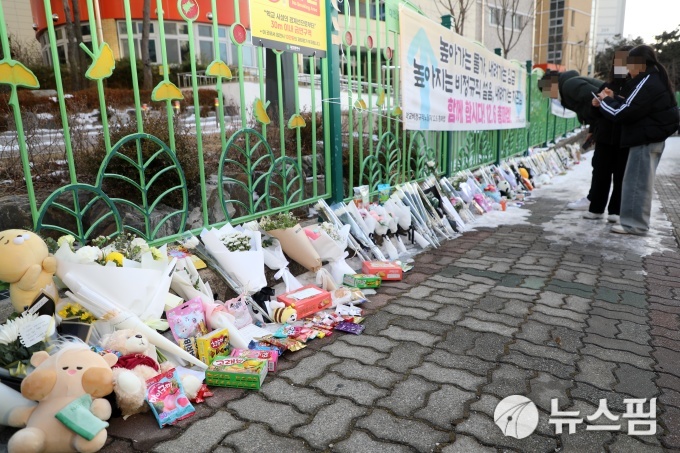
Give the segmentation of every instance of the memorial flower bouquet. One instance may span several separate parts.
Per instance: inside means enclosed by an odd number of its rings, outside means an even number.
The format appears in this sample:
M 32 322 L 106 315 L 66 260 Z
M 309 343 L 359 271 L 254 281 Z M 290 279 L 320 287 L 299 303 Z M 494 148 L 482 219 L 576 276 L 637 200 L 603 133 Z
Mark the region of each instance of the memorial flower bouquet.
M 270 216 L 264 216 L 259 222 L 259 227 L 269 235 L 275 238 L 279 241 L 283 251 L 286 255 L 309 270 L 316 273 L 322 268 L 322 260 L 297 220 L 290 211 Z
M 342 281 L 345 274 L 352 274 L 356 272 L 344 261 L 350 255 L 346 252 L 350 227 L 346 225 L 339 229 L 329 222 L 324 222 L 317 225 L 305 228 L 304 230 L 312 245 L 322 260 L 329 262 L 330 273 L 335 283 L 339 285 Z

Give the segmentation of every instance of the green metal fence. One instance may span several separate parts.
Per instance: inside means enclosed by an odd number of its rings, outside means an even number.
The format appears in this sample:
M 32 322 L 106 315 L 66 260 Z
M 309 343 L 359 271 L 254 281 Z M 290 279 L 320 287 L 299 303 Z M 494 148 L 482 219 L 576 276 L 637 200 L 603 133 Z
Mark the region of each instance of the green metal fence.
M 267 214 L 309 205 L 319 199 L 351 198 L 355 186 L 367 184 L 375 191 L 380 183 L 394 184 L 424 178 L 432 167 L 445 174 L 502 160 L 525 152 L 530 147 L 544 144 L 577 127 L 577 122 L 555 118 L 537 88 L 538 72 L 528 75 L 527 128 L 501 131 L 433 132 L 405 131 L 402 126 L 400 100 L 399 35 L 388 30 L 380 16 L 381 0 L 345 0 L 342 15 L 328 3 L 329 51 L 325 58 L 270 50 L 248 44 L 238 0 L 211 1 L 212 13 L 216 13 L 228 1 L 233 6 L 236 23 L 228 29 L 237 57 L 234 76 L 220 50 L 220 29 L 217 14 L 212 14 L 213 59 L 205 70 L 198 71 L 193 17 L 186 17 L 191 86 L 189 92 L 182 92 L 171 79 L 164 27 L 165 8 L 178 8 L 174 2 L 152 0 L 160 40 L 162 79 L 153 90 L 152 99 L 165 105 L 159 110 L 167 129 L 167 140 L 146 131 L 149 112 L 141 97 L 136 64 L 137 48 L 133 39 L 127 40 L 131 69 L 135 131 L 112 143 L 107 104 L 107 78 L 116 70 L 110 46 L 91 33 L 91 47 L 80 45 L 92 62 L 85 75 L 97 89 L 104 151 L 96 178 L 88 184 L 83 179 L 71 134 L 73 123 L 68 111 L 54 24 L 47 20 L 49 38 L 69 182 L 43 199 L 35 194 L 32 182 L 32 156 L 27 150 L 18 88 L 38 89 L 38 82 L 31 72 L 12 58 L 0 0 L 0 38 L 4 59 L 0 61 L 0 82 L 11 86 L 10 101 L 34 229 L 71 233 L 83 242 L 97 235 L 130 231 L 153 242 L 165 241 L 204 226 L 243 222 Z M 181 160 L 180 131 L 189 127 L 195 132 L 195 158 L 198 174 L 190 176 Z M 216 120 L 201 118 L 200 80 L 216 80 Z M 186 126 L 174 107 L 190 94 L 193 99 L 194 123 Z M 118 0 L 124 5 L 127 37 L 135 34 L 129 0 Z M 226 115 L 224 87 L 237 88 L 238 99 Z M 254 79 L 245 69 L 244 50 L 256 58 Z M 90 30 L 96 30 L 93 0 L 86 0 Z M 206 140 L 218 141 L 220 152 L 213 156 L 206 155 Z M 275 66 L 276 80 L 267 80 L 265 63 Z M 282 106 L 292 91 L 294 99 L 292 111 Z M 52 17 L 51 0 L 43 0 L 47 19 Z M 274 99 L 267 99 L 268 84 L 276 83 Z M 284 67 L 292 68 L 293 74 L 284 80 Z M 266 108 L 272 100 L 279 106 L 274 110 Z M 302 105 L 301 94 L 309 100 L 309 105 Z M 334 43 L 333 35 L 341 37 L 339 45 Z

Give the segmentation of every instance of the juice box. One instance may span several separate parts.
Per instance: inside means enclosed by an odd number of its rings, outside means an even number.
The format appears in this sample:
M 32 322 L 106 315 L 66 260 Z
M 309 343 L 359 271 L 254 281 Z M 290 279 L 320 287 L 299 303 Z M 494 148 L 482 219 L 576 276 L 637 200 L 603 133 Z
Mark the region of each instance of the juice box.
M 268 369 L 268 363 L 266 360 L 238 357 L 234 357 L 216 356 L 206 373 L 206 384 L 216 386 L 255 389 L 259 389 L 265 379 Z

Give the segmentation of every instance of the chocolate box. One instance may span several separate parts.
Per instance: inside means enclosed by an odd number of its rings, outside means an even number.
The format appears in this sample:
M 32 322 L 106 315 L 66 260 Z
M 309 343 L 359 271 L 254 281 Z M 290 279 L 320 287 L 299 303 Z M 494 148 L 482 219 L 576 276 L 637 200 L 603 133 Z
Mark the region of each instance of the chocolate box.
M 403 269 L 398 265 L 390 262 L 374 261 L 364 261 L 362 265 L 362 273 L 367 274 L 376 275 L 380 277 L 382 281 L 400 281 L 403 277 Z
M 232 357 L 216 356 L 206 373 L 206 384 L 215 386 L 254 389 L 260 388 L 266 376 L 268 369 L 268 363 L 266 360 L 238 357 Z
M 360 289 L 379 288 L 381 284 L 381 279 L 378 275 L 362 274 L 345 274 L 343 278 L 343 284 Z
M 196 338 L 196 342 L 198 357 L 205 364 L 210 365 L 213 359 L 217 356 L 224 356 L 229 354 L 229 335 L 228 330 L 226 328 L 217 330 Z
M 254 358 L 268 361 L 268 372 L 275 372 L 278 359 L 278 351 L 270 350 L 260 350 L 244 349 L 234 348 L 231 353 L 231 357 Z
M 296 310 L 298 319 L 304 318 L 317 312 L 331 307 L 332 303 L 332 298 L 330 293 L 314 285 L 306 285 L 299 289 L 277 296 L 277 300 Z

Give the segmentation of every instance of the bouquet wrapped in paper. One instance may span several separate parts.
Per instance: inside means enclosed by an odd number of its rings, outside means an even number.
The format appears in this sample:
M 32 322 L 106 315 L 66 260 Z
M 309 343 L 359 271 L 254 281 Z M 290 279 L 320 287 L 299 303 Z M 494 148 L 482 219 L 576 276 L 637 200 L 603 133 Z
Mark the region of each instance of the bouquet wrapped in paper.
M 208 253 L 214 258 L 222 269 L 234 279 L 236 292 L 251 294 L 255 293 L 267 285 L 264 269 L 264 254 L 262 248 L 261 232 L 239 227 L 235 228 L 228 224 L 219 229 L 204 229 L 200 236 Z
M 58 261 L 56 275 L 73 291 L 66 277 L 71 282 L 87 282 L 89 288 L 95 293 L 101 294 L 109 299 L 120 309 L 133 314 L 143 321 L 157 322 L 163 314 L 166 296 L 168 292 L 177 260 L 168 258 L 165 246 L 159 249 L 149 247 L 143 239 L 128 235 L 122 235 L 108 245 L 104 245 L 106 240 L 102 238 L 95 239 L 92 246 L 84 246 L 74 250 L 69 242 L 64 241 L 54 255 Z
M 353 203 L 346 204 L 342 202 L 338 202 L 330 207 L 336 217 L 344 224 L 350 226 L 351 235 L 365 248 L 371 251 L 375 258 L 382 261 L 386 260 L 385 256 L 370 238 L 373 231 L 364 221 L 355 204 Z
M 261 229 L 271 236 L 277 239 L 286 255 L 309 270 L 316 273 L 322 268 L 322 260 L 295 217 L 290 213 L 282 213 L 271 216 L 266 216 L 261 219 L 259 223 Z
M 324 200 L 320 200 L 314 207 L 321 217 L 327 222 L 332 224 L 338 230 L 344 227 L 345 225 L 338 217 L 333 210 Z M 347 244 L 362 261 L 367 261 L 371 258 L 363 250 L 362 246 L 352 234 L 347 235 Z M 351 225 L 347 225 L 350 226 L 350 232 L 351 230 Z
M 350 228 L 347 224 L 338 230 L 332 223 L 325 222 L 311 227 L 306 227 L 305 231 L 313 246 L 318 253 L 322 260 L 329 262 L 330 272 L 332 278 L 336 284 L 341 284 L 345 274 L 353 274 L 355 271 L 347 264 L 345 260 L 348 256 L 346 252 Z

